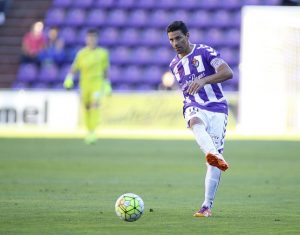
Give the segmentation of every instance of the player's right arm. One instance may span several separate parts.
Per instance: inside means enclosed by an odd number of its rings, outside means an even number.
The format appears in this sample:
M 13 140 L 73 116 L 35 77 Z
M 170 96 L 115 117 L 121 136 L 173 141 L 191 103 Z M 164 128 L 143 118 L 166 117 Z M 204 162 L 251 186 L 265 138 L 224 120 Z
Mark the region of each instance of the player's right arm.
M 65 89 L 69 89 L 73 88 L 74 84 L 74 78 L 75 74 L 80 68 L 79 64 L 80 58 L 80 53 L 78 52 L 69 71 L 66 77 L 65 76 L 64 84 L 63 84 Z

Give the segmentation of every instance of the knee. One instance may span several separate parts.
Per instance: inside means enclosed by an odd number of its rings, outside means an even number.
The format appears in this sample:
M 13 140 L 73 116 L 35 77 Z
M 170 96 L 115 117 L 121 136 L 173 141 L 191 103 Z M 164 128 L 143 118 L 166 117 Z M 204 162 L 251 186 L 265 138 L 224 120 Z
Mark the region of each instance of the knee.
M 200 118 L 196 117 L 193 117 L 189 122 L 190 129 L 191 127 L 192 129 L 194 125 L 203 123 Z

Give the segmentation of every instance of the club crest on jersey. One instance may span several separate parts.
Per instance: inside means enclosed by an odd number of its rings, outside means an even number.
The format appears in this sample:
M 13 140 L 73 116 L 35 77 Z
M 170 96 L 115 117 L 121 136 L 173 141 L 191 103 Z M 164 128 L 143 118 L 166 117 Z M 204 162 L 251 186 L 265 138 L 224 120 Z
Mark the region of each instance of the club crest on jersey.
M 197 59 L 193 58 L 192 61 L 192 65 L 197 68 L 199 65 L 199 61 Z

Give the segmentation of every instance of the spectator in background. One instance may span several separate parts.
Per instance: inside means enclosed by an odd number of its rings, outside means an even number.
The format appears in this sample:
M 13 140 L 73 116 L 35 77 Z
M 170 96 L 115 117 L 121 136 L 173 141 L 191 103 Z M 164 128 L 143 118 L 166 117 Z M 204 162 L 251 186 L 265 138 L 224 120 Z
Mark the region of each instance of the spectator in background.
M 12 0 L 0 0 L 0 25 L 4 24 L 6 18 L 6 14 L 9 7 L 10 7 L 11 1 Z
M 39 55 L 39 58 L 42 63 L 54 63 L 58 65 L 64 61 L 65 59 L 64 45 L 64 41 L 59 37 L 59 29 L 56 27 L 51 27 L 48 32 L 47 36 L 47 40 L 45 48 L 43 49 Z
M 34 63 L 40 66 L 39 53 L 45 48 L 46 44 L 46 39 L 43 33 L 43 29 L 44 27 L 43 23 L 39 21 L 33 24 L 30 31 L 23 37 L 22 44 L 22 51 L 21 62 L 24 63 Z

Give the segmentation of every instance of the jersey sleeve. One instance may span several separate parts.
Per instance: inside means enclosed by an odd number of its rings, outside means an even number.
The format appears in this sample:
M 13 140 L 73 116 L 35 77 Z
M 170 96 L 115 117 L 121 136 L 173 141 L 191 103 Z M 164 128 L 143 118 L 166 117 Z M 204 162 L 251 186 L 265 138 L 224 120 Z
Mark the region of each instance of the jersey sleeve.
M 110 61 L 109 52 L 106 50 L 104 50 L 103 53 L 103 59 L 104 57 L 103 62 L 103 69 L 106 70 L 108 69 L 110 65 Z
M 80 70 L 80 65 L 81 55 L 81 51 L 79 51 L 76 55 L 76 56 L 72 64 L 72 69 L 76 71 Z
M 204 51 L 205 49 L 204 55 L 205 53 L 205 57 L 209 64 L 216 70 L 221 64 L 226 63 L 220 56 L 220 53 L 213 48 L 208 46 L 205 46 Z

